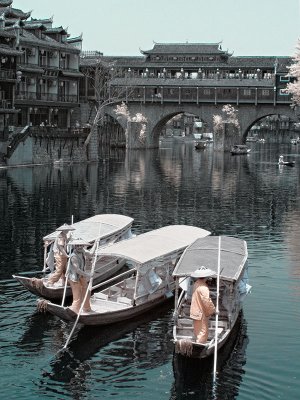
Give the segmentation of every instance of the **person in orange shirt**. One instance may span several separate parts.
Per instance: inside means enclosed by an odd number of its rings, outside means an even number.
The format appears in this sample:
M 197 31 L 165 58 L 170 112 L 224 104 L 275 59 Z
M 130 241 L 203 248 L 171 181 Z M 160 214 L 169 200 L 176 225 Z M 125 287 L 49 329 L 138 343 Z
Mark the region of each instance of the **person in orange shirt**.
M 215 313 L 215 306 L 211 300 L 208 286 L 206 282 L 207 278 L 216 275 L 214 271 L 202 266 L 191 274 L 191 278 L 196 279 L 193 286 L 193 291 L 190 310 L 190 316 L 193 320 L 194 330 L 194 334 L 196 338 L 197 343 L 205 344 L 207 340 L 208 336 L 208 320 L 209 316 Z

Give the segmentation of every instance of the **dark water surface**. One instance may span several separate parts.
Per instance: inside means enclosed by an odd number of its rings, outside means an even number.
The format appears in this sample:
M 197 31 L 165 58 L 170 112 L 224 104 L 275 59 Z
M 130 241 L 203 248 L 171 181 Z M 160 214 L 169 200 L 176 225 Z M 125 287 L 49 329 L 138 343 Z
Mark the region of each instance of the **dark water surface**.
M 97 165 L 76 165 L 57 168 L 45 166 L 0 170 L 0 299 L 1 309 L 0 332 L 0 398 L 29 400 L 36 399 L 222 399 L 290 399 L 299 399 L 300 391 L 300 145 L 272 145 L 255 143 L 249 156 L 235 156 L 214 153 L 211 148 L 196 153 L 192 144 L 164 145 L 157 151 L 113 152 Z M 134 233 L 140 233 L 169 224 L 190 224 L 210 230 L 214 234 L 236 235 L 248 242 L 250 279 L 254 289 L 247 299 L 235 339 L 220 354 L 217 387 L 212 385 L 212 364 L 173 357 L 172 330 L 172 302 L 138 320 L 103 328 L 77 329 L 67 352 L 56 354 L 64 345 L 72 326 L 50 315 L 38 313 L 36 309 L 36 299 L 11 278 L 11 274 L 26 271 L 39 271 L 42 267 L 42 237 L 63 223 L 70 222 L 73 214 L 75 222 L 98 213 L 122 213 L 135 218 Z M 279 168 L 276 161 L 281 153 L 296 160 L 296 166 Z

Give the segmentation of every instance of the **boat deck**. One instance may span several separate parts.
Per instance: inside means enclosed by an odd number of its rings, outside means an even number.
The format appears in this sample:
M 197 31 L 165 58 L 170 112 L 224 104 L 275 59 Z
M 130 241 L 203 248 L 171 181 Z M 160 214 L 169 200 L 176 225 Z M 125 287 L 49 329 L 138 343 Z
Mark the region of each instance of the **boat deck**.
M 125 309 L 131 307 L 131 304 L 126 303 L 126 302 L 119 299 L 117 300 L 119 301 L 112 301 L 104 299 L 100 299 L 96 297 L 96 298 L 93 302 L 93 298 L 91 298 L 91 307 L 94 312 L 103 313 L 108 312 Z
M 178 318 L 176 326 L 176 336 L 177 340 L 183 339 L 190 340 L 195 340 L 193 329 L 193 320 L 189 317 L 190 309 L 190 303 L 184 303 L 181 308 Z M 228 330 L 228 321 L 226 317 L 226 312 L 221 308 L 219 316 L 218 326 L 217 330 L 218 336 L 222 334 L 224 330 Z M 214 316 L 209 319 L 209 329 L 208 342 L 214 338 L 215 334 L 215 322 Z

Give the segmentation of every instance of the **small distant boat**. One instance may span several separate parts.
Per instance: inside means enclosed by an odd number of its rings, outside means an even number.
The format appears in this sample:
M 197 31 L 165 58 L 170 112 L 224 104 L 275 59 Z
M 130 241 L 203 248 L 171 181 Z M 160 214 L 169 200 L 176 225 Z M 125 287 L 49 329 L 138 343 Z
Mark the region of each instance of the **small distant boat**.
M 77 238 L 81 238 L 92 245 L 95 241 L 100 239 L 99 245 L 101 246 L 132 237 L 131 227 L 133 222 L 131 217 L 115 214 L 99 214 L 73 224 L 72 227 L 74 228 L 72 236 Z M 60 231 L 54 231 L 43 238 L 44 244 L 44 268 L 45 276 L 41 279 L 34 277 L 29 277 L 17 275 L 12 276 L 29 291 L 35 295 L 51 300 L 57 300 L 62 299 L 64 290 L 64 285 L 61 279 L 52 286 L 48 286 L 48 280 L 51 275 L 52 271 L 47 268 L 47 260 L 53 248 L 53 244 Z M 118 272 L 126 262 L 116 255 L 112 257 L 102 257 L 96 262 L 94 280 L 94 284 L 98 283 Z M 66 291 L 66 296 L 72 295 L 71 287 L 67 284 Z
M 225 344 L 233 332 L 241 311 L 244 300 L 251 288 L 248 282 L 248 265 L 247 260 L 248 256 L 247 245 L 244 240 L 227 236 L 209 236 L 198 239 L 186 249 L 175 267 L 173 275 L 175 279 L 175 310 L 174 315 L 173 338 L 175 345 L 175 353 L 190 357 L 203 359 L 213 354 L 216 344 L 218 351 Z M 216 303 L 217 295 L 219 299 L 219 315 L 209 317 L 209 335 L 206 343 L 198 343 L 194 335 L 193 321 L 190 317 L 190 310 L 193 285 L 193 280 L 190 276 L 194 271 L 196 266 L 204 266 L 217 273 L 207 282 L 209 288 L 212 301 Z M 217 293 L 218 265 L 220 265 L 219 284 L 219 294 Z
M 247 154 L 252 150 L 250 149 L 249 149 L 247 145 L 233 145 L 231 149 L 231 153 L 232 155 Z
M 205 141 L 198 141 L 197 143 L 196 141 L 195 148 L 197 150 L 202 150 L 206 148 L 207 144 L 207 142 Z
M 257 142 L 258 138 L 256 137 L 247 137 L 246 141 L 249 142 Z
M 284 161 L 284 157 L 281 155 L 279 158 L 278 165 L 282 165 L 294 167 L 295 165 L 295 161 Z
M 133 238 L 98 249 L 97 256 L 112 257 L 118 256 L 126 260 L 127 265 L 131 265 L 131 269 L 110 279 L 98 285 L 105 286 L 104 290 L 95 293 L 91 298 L 91 312 L 84 312 L 79 315 L 78 323 L 85 325 L 105 325 L 127 320 L 143 314 L 166 301 L 173 296 L 174 282 L 172 275 L 175 265 L 185 249 L 198 238 L 208 236 L 210 232 L 197 227 L 184 225 L 170 225 L 137 236 Z M 45 302 L 43 308 L 51 313 L 65 320 L 75 321 L 78 315 L 69 308 L 50 302 Z M 117 283 L 112 283 L 113 279 Z

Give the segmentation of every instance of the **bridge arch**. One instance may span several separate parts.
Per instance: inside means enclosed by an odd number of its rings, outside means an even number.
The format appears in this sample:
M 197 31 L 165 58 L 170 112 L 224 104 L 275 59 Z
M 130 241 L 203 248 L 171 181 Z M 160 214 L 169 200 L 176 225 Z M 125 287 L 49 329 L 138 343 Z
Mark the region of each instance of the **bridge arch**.
M 180 104 L 176 103 L 148 103 L 144 104 L 140 102 L 139 103 L 129 102 L 128 107 L 131 116 L 137 113 L 141 113 L 147 118 L 146 139 L 141 147 L 146 148 L 159 147 L 159 135 L 163 126 L 173 117 L 178 114 L 189 113 L 194 115 L 206 123 L 208 132 L 213 132 L 213 116 L 217 114 L 221 114 L 224 103 L 219 103 L 215 104 L 209 103 L 184 103 Z M 240 137 L 236 139 L 241 143 L 245 141 L 249 131 L 256 122 L 270 115 L 285 115 L 295 122 L 299 121 L 299 115 L 297 115 L 297 110 L 292 108 L 289 104 L 261 104 L 258 106 L 242 103 L 244 104 L 232 104 L 238 111 L 238 116 L 240 124 Z M 109 107 L 105 112 L 115 118 L 113 107 Z M 118 121 L 126 131 L 127 125 L 127 121 L 119 120 Z M 132 134 L 128 131 L 128 135 Z
M 292 121 L 296 123 L 298 120 L 298 118 L 296 114 L 292 109 L 290 110 L 286 109 L 281 112 L 277 109 L 272 111 L 266 112 L 261 112 L 259 116 L 254 117 L 254 119 L 250 122 L 248 122 L 248 126 L 244 127 L 245 128 L 241 130 L 242 138 L 242 142 L 245 142 L 248 135 L 252 127 L 258 123 L 260 121 L 268 117 L 275 116 L 285 116 L 289 118 Z

